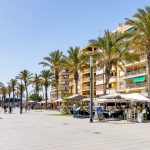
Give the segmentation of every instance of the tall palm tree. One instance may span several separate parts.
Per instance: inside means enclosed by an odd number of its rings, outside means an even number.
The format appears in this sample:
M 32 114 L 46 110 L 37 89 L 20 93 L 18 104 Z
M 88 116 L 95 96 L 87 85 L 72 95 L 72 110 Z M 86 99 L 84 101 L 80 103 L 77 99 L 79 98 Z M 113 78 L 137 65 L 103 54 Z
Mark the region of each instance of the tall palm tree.
M 19 83 L 17 83 L 16 88 L 15 95 L 17 99 L 17 102 L 21 94 L 21 84 Z M 25 87 L 26 86 L 22 85 L 22 94 L 25 90 Z
M 138 9 L 136 13 L 133 15 L 133 19 L 127 19 L 126 25 L 127 24 L 132 25 L 135 31 L 133 32 L 132 37 L 133 35 L 132 40 L 133 46 L 138 49 L 142 50 L 147 54 L 148 68 L 148 73 L 150 78 L 150 6 L 147 6 L 143 9 Z M 148 79 L 148 95 L 150 99 L 150 81 L 149 81 L 150 79 Z
M 13 105 L 14 107 L 15 99 L 15 91 L 17 83 L 17 80 L 15 79 L 11 79 L 9 83 L 12 89 L 13 97 Z
M 106 89 L 108 84 L 111 77 L 111 71 L 113 66 L 117 68 L 117 66 L 123 69 L 122 65 L 124 65 L 124 61 L 133 62 L 136 60 L 138 60 L 138 55 L 134 53 L 130 53 L 129 50 L 130 44 L 128 40 L 126 40 L 124 39 L 129 37 L 129 34 L 127 33 L 117 33 L 119 32 L 112 33 L 108 30 L 107 29 L 104 33 L 104 35 L 101 39 L 101 37 L 95 40 L 91 40 L 89 41 L 92 45 L 97 47 L 98 49 L 99 50 L 95 52 L 94 56 L 97 62 L 97 65 L 101 68 L 105 68 L 105 79 L 104 94 L 106 94 Z M 121 66 L 120 64 L 121 62 Z
M 52 75 L 54 75 L 48 70 L 45 70 L 41 71 L 40 77 L 42 78 L 42 85 L 44 86 L 45 90 L 45 105 L 46 103 L 45 108 L 47 111 L 47 107 L 48 93 L 47 95 L 48 91 L 48 87 L 50 86 L 51 82 L 50 80 Z
M 78 86 L 79 74 L 79 70 L 81 70 L 85 64 L 87 62 L 84 60 L 87 60 L 83 58 L 83 54 L 80 53 L 80 48 L 78 47 L 72 48 L 74 47 L 70 47 L 67 52 L 68 52 L 68 56 L 65 56 L 64 59 L 64 63 L 65 67 L 67 67 L 71 73 L 72 71 L 74 75 L 75 85 L 76 85 L 75 88 L 75 93 L 78 94 Z
M 11 85 L 8 83 L 7 89 L 9 98 L 9 102 L 10 102 L 10 98 L 12 90 Z
M 3 85 L 0 89 L 0 93 L 2 96 L 2 108 L 4 104 L 4 103 L 7 93 L 7 88 L 4 86 Z
M 61 50 L 57 50 L 48 54 L 50 55 L 48 57 L 44 57 L 44 62 L 40 62 L 39 64 L 44 66 L 42 67 L 48 67 L 46 66 L 50 67 L 50 68 L 52 71 L 55 77 L 55 82 L 57 93 L 57 100 L 58 98 L 58 93 L 59 79 L 59 73 L 62 67 L 63 61 L 63 56 L 64 58 L 63 53 L 64 52 L 59 51 Z
M 33 84 L 35 90 L 35 94 L 38 95 L 39 95 L 39 92 L 42 85 L 42 81 L 39 75 L 35 74 L 36 75 L 32 78 L 31 83 L 32 84 Z
M 24 71 L 21 71 L 17 77 L 18 79 L 22 79 L 23 80 L 26 93 L 26 101 L 28 104 L 28 87 L 30 83 L 30 81 L 32 77 L 33 74 L 31 73 L 27 70 L 22 70 Z

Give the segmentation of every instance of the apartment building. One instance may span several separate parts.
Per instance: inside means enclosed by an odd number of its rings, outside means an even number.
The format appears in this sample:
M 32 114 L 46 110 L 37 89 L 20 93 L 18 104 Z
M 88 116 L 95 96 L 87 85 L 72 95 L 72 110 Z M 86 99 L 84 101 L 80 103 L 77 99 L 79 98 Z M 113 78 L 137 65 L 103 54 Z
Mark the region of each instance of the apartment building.
M 63 98 L 65 98 L 69 96 L 69 73 L 68 69 L 62 69 L 59 74 L 59 80 L 58 95 L 58 99 Z M 52 88 L 50 94 L 50 96 L 52 100 L 56 100 L 57 98 L 57 89 L 56 88 Z
M 114 67 L 112 70 L 112 76 L 110 80 L 109 85 L 107 85 L 107 88 L 106 93 L 108 94 L 116 92 L 125 93 L 131 93 L 135 92 L 142 93 L 146 92 L 147 88 L 147 62 L 145 53 L 141 51 L 137 52 L 140 58 L 140 61 L 132 63 L 126 62 L 123 70 L 120 68 L 118 66 L 116 71 Z M 96 70 L 96 96 L 98 97 L 104 94 L 105 75 L 105 70 L 106 69 L 97 67 Z M 119 32 L 134 32 L 134 28 L 132 26 L 121 24 L 120 23 L 116 30 L 112 31 L 114 32 L 118 31 Z
M 78 93 L 82 95 L 84 95 L 88 97 L 90 97 L 90 67 L 88 68 L 84 67 L 82 71 L 80 70 L 79 69 L 79 74 L 78 89 Z M 75 93 L 75 84 L 74 77 L 73 73 L 70 73 L 69 76 L 69 91 L 70 95 L 74 95 Z M 81 48 L 81 53 L 84 52 L 88 53 L 91 52 L 95 51 L 96 49 L 97 48 L 92 46 L 89 44 L 85 46 L 86 47 Z M 96 70 L 94 67 L 93 72 L 93 89 L 94 87 L 93 94 L 95 98 L 96 95 Z

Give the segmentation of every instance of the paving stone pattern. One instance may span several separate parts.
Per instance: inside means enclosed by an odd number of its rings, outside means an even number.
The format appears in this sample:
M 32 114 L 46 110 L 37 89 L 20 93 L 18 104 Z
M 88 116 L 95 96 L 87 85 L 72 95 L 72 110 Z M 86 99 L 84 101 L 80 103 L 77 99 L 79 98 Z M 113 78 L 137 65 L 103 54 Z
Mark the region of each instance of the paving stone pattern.
M 62 116 L 50 115 L 58 112 L 52 111 L 31 111 L 20 115 L 18 109 L 15 109 L 13 114 L 3 114 L 3 112 L 0 113 L 0 117 L 3 119 L 0 119 L 0 150 L 150 150 L 150 123 L 128 123 L 123 121 L 119 121 L 99 122 L 95 121 L 94 123 L 89 123 L 89 119 L 75 119 L 70 116 Z

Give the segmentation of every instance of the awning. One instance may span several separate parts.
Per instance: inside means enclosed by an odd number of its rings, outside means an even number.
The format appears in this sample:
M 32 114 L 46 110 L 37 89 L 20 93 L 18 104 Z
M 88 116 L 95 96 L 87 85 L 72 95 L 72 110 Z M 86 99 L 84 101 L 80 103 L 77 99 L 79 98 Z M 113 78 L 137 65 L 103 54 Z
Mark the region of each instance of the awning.
M 125 79 L 123 80 L 129 80 L 133 81 L 133 78 L 127 78 Z
M 141 82 L 145 81 L 146 80 L 146 76 L 138 76 L 140 77 L 135 77 L 133 81 L 134 83 Z
M 87 97 L 83 95 L 75 94 L 75 95 L 67 97 L 66 99 L 69 100 L 73 100 L 77 101 L 81 100 L 85 98 L 87 98 Z
M 84 102 L 90 102 L 90 98 L 85 98 L 81 100 Z M 96 101 L 97 99 L 98 98 L 93 98 L 93 101 Z
M 132 93 L 130 94 L 122 94 L 121 97 L 122 98 L 127 100 L 134 101 L 146 102 L 150 102 L 150 99 L 147 98 L 139 93 Z
M 117 93 L 111 93 L 113 94 L 103 95 L 105 96 L 100 96 L 100 99 L 116 99 L 121 98 L 121 94 Z

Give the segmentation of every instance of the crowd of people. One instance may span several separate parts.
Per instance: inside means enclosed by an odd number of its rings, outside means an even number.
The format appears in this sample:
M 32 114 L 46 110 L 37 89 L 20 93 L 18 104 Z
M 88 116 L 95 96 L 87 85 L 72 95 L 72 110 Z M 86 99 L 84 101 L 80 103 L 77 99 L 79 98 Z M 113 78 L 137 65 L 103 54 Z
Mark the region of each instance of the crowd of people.
M 3 106 L 3 110 L 5 115 L 7 113 L 11 114 L 15 108 L 17 106 L 13 106 L 13 104 L 11 103 L 5 103 Z M 22 107 L 25 112 L 26 112 L 31 109 L 33 110 L 34 108 L 34 106 L 30 104 L 23 104 L 23 106 Z

